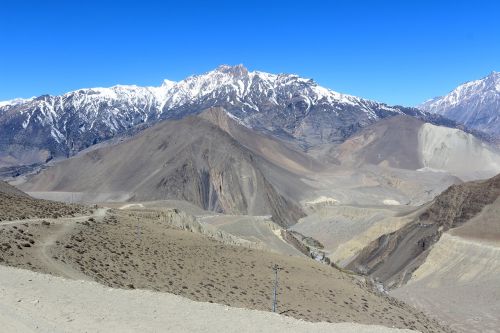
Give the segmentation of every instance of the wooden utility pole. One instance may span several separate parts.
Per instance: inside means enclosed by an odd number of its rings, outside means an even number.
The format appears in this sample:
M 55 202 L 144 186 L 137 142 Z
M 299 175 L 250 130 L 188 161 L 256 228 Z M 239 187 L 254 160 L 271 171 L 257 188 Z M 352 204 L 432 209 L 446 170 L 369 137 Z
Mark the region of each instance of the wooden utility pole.
M 276 312 L 277 308 L 277 299 L 278 281 L 278 271 L 281 269 L 276 263 L 272 268 L 275 274 L 275 278 L 273 292 L 273 302 L 272 311 L 275 312 Z

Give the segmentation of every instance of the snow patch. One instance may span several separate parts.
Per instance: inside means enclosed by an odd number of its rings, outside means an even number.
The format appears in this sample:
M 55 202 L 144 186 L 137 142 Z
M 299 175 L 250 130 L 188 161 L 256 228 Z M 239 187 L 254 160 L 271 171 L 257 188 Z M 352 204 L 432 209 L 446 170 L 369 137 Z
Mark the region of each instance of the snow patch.
M 339 203 L 339 201 L 333 198 L 324 196 L 321 196 L 313 200 L 305 202 L 306 206 L 327 205 L 334 205 Z

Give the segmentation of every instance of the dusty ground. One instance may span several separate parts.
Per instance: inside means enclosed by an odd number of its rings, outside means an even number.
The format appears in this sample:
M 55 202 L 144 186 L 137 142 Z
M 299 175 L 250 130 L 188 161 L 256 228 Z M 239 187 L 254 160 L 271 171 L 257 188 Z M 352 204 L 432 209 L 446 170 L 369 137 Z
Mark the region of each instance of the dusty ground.
M 315 208 L 309 215 L 299 220 L 297 224 L 291 227 L 291 229 L 314 238 L 320 242 L 324 246 L 324 250 L 331 260 L 340 266 L 345 266 L 355 255 L 372 241 L 386 233 L 392 232 L 400 228 L 414 218 L 416 208 L 409 206 L 360 206 L 333 204 Z
M 52 276 L 0 266 L 0 322 L 4 331 L 15 332 L 148 332 L 170 331 L 175 332 L 308 332 L 373 333 L 411 332 L 372 325 L 368 326 L 349 323 L 332 324 L 328 323 L 311 323 L 269 313 L 228 307 L 220 305 L 195 302 L 170 294 L 145 291 L 111 289 L 92 282 L 72 281 Z
M 271 307 L 272 283 L 272 264 L 280 265 L 279 312 L 289 316 L 310 321 L 352 322 L 417 329 L 423 332 L 437 332 L 446 330 L 419 312 L 401 302 L 374 294 L 361 282 L 335 269 L 308 259 L 280 255 L 242 247 L 226 245 L 198 234 L 181 230 L 153 217 L 148 218 L 133 211 L 115 211 L 102 217 L 98 214 L 89 220 L 63 220 L 46 225 L 36 221 L 26 223 L 18 222 L 0 226 L 0 243 L 14 244 L 9 250 L 0 252 L 0 257 L 6 264 L 73 278 L 81 274 L 105 285 L 123 288 L 147 289 L 174 293 L 194 300 L 269 311 Z M 26 235 L 35 242 L 29 247 L 17 246 L 16 234 L 22 238 Z

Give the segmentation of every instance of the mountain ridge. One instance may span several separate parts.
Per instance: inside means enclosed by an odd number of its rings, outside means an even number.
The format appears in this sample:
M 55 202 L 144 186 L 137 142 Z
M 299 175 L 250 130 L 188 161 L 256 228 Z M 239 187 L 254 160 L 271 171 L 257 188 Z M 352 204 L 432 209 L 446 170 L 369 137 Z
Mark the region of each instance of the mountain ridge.
M 480 79 L 466 82 L 460 85 L 444 96 L 435 97 L 423 103 L 417 107 L 424 111 L 441 115 L 461 123 L 469 127 L 486 133 L 493 136 L 498 140 L 500 137 L 500 72 L 493 71 L 488 75 Z
M 222 107 L 244 125 L 258 131 L 307 147 L 327 142 L 340 142 L 358 130 L 381 119 L 400 114 L 405 114 L 450 126 L 458 125 L 414 108 L 393 106 L 341 93 L 322 87 L 311 79 L 306 79 L 294 74 L 273 74 L 257 71 L 249 71 L 243 65 L 233 66 L 223 65 L 202 75 L 194 75 L 178 82 L 166 80 L 158 87 L 143 87 L 132 85 L 118 85 L 108 88 L 94 88 L 80 89 L 58 96 L 44 95 L 11 105 L 0 106 L 0 160 L 0 164 L 9 166 L 24 164 L 43 163 L 55 157 L 69 157 L 86 148 L 114 137 L 139 125 L 149 125 L 164 119 L 179 119 L 191 114 L 196 114 L 212 107 Z

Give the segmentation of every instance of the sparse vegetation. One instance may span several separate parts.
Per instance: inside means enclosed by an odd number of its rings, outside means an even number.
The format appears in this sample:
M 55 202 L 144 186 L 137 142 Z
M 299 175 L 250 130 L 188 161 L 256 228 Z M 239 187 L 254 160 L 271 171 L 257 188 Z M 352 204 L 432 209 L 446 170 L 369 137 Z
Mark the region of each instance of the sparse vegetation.
M 21 220 L 35 218 L 54 218 L 75 216 L 81 214 L 86 214 L 90 211 L 86 206 L 75 204 L 69 204 L 46 200 L 34 199 L 28 196 L 0 193 L 0 221 Z

